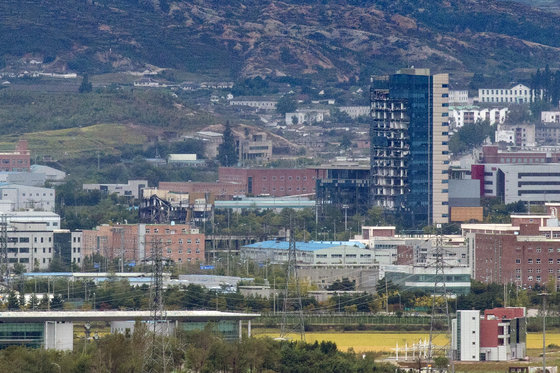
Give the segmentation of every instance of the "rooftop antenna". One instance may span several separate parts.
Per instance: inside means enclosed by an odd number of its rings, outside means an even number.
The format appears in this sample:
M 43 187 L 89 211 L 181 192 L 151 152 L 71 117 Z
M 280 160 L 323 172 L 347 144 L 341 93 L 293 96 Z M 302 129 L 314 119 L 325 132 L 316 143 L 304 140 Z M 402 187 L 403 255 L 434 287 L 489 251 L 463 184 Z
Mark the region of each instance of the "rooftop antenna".
M 443 246 L 443 241 L 441 229 L 441 224 L 436 224 L 437 233 L 436 234 L 435 268 L 434 285 L 432 296 L 432 302 L 430 322 L 430 330 L 428 350 L 428 359 L 433 360 L 434 347 L 433 342 L 436 324 L 441 318 L 436 317 L 436 314 L 444 314 L 447 325 L 448 343 L 446 346 L 442 346 L 443 351 L 446 352 L 450 365 L 450 372 L 454 373 L 454 367 L 453 354 L 451 342 L 452 336 L 452 328 L 449 310 L 448 297 L 445 275 L 444 271 L 445 265 L 443 257 L 444 253 Z M 438 297 L 442 299 L 442 301 L 438 301 Z
M 301 295 L 299 281 L 297 273 L 297 256 L 293 217 L 294 216 L 290 216 L 289 240 L 288 255 L 288 260 L 286 272 L 286 284 L 284 296 L 282 315 L 282 320 L 280 338 L 287 339 L 290 332 L 297 333 L 299 332 L 301 341 L 305 341 L 305 334 L 304 319 Z M 295 323 L 290 330 L 288 324 L 288 313 L 293 308 L 297 313 Z M 293 288 L 291 292 L 289 287 Z

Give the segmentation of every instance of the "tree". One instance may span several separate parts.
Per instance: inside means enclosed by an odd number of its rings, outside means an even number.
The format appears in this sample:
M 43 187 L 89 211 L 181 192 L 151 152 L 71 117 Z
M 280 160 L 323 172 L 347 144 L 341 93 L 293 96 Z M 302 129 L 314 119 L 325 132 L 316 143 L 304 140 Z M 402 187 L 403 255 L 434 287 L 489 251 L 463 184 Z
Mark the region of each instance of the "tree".
M 297 104 L 294 98 L 288 95 L 285 95 L 278 100 L 276 107 L 277 112 L 283 115 L 284 115 L 289 112 L 294 112 L 297 108 Z
M 350 134 L 347 132 L 345 133 L 344 133 L 341 140 L 341 144 L 340 144 L 342 148 L 347 149 L 351 147 L 352 143 Z
M 56 294 L 51 300 L 50 304 L 50 308 L 53 309 L 62 309 L 63 307 L 63 302 L 62 298 L 60 294 Z
M 20 303 L 19 305 L 19 300 L 15 292 L 11 290 L 8 296 L 8 310 L 15 310 L 19 309 Z
M 79 93 L 88 93 L 92 91 L 92 83 L 90 82 L 87 74 L 84 74 L 81 84 L 79 88 Z
M 227 121 L 225 127 L 223 135 L 223 142 L 219 145 L 218 150 L 218 160 L 222 166 L 232 166 L 236 165 L 238 160 L 238 156 L 236 148 L 235 139 L 229 121 Z

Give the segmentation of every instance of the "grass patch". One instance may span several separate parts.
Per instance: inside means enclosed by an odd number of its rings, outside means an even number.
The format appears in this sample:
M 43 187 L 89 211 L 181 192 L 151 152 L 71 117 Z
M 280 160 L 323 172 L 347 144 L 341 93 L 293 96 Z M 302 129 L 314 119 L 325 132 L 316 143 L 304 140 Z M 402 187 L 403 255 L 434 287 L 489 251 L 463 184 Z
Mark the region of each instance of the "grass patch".
M 146 143 L 147 137 L 130 126 L 115 124 L 98 124 L 96 125 L 79 128 L 63 129 L 28 133 L 21 136 L 13 135 L 0 137 L 0 149 L 5 150 L 13 150 L 14 146 L 18 139 L 24 139 L 28 140 L 32 156 L 50 155 L 57 159 L 69 159 L 81 157 L 85 153 L 90 155 L 94 152 L 100 151 L 105 154 L 119 154 L 118 147 L 126 144 L 133 145 L 140 145 Z

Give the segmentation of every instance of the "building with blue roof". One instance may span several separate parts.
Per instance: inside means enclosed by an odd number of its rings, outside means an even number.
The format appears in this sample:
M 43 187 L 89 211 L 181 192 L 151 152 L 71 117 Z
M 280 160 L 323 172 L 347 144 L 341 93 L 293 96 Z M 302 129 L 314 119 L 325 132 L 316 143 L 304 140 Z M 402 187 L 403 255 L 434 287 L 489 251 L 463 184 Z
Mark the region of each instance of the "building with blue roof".
M 308 242 L 296 242 L 296 260 L 299 277 L 322 288 L 326 288 L 335 281 L 347 278 L 356 282 L 356 290 L 373 291 L 377 282 L 379 271 L 378 265 L 375 261 L 373 251 L 366 249 L 363 243 L 349 241 L 312 241 Z M 289 241 L 265 241 L 247 245 L 241 247 L 241 257 L 246 260 L 250 260 L 262 265 L 287 263 L 288 257 Z

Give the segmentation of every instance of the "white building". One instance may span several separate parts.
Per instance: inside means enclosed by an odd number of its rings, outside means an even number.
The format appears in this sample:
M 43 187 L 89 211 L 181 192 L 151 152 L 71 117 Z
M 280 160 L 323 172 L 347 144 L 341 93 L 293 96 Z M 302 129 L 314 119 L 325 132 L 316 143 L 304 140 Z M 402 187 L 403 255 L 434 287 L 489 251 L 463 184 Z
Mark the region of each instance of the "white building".
M 369 116 L 370 114 L 370 110 L 371 110 L 370 106 L 343 106 L 338 108 L 341 112 L 343 112 L 347 114 L 353 119 L 363 116 Z
M 531 100 L 531 92 L 530 88 L 522 84 L 518 84 L 510 88 L 483 88 L 478 90 L 479 101 L 483 103 L 529 103 Z
M 301 124 L 307 124 L 320 123 L 324 121 L 325 117 L 329 116 L 330 114 L 329 110 L 311 109 L 301 109 L 294 112 L 290 112 L 285 114 L 285 121 L 286 125 Z
M 479 361 L 480 357 L 480 311 L 476 310 L 460 310 L 456 312 L 458 317 L 452 320 L 452 347 L 456 354 L 455 356 L 457 361 Z
M 276 106 L 277 102 L 276 100 L 267 100 L 260 98 L 237 98 L 230 101 L 230 106 L 245 106 L 262 110 L 276 110 Z
M 468 90 L 449 90 L 449 104 L 452 105 L 468 105 L 469 103 L 469 99 Z
M 480 109 L 476 107 L 471 107 L 469 108 L 459 108 L 451 110 L 451 117 L 456 128 L 460 128 L 467 124 L 473 124 L 479 121 L 488 120 L 491 125 L 500 124 L 505 123 L 509 109 L 507 108 Z
M 44 224 L 46 230 L 52 231 L 60 229 L 61 224 L 61 220 L 59 215 L 53 212 L 47 211 L 12 211 L 8 212 L 4 212 L 8 224 L 17 223 L 33 223 Z
M 506 204 L 519 201 L 528 202 L 560 202 L 560 163 L 543 163 L 537 164 L 526 163 L 522 164 L 484 164 L 484 196 L 489 197 L 498 197 Z
M 0 197 L 2 204 L 9 204 L 10 208 L 10 211 L 30 210 L 54 211 L 55 207 L 55 189 L 12 184 L 6 184 L 4 185 L 0 185 Z
M 142 195 L 141 193 L 142 189 L 148 187 L 148 180 L 129 180 L 127 184 L 83 184 L 83 190 L 98 190 L 111 194 L 115 193 L 120 196 L 138 198 Z
M 48 229 L 45 223 L 13 223 L 8 225 L 8 261 L 12 266 L 18 263 L 24 265 L 29 272 L 36 268 L 40 270 L 46 270 L 51 262 L 54 254 L 53 245 L 53 231 Z
M 546 123 L 560 123 L 560 111 L 542 111 L 541 114 L 541 122 Z

